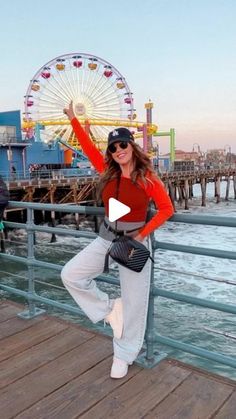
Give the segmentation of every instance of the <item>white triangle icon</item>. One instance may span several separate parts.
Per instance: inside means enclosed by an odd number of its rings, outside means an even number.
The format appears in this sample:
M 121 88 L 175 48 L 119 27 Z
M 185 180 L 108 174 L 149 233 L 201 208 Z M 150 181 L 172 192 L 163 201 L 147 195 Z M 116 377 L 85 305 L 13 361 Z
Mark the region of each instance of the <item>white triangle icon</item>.
M 127 214 L 131 211 L 131 208 L 117 200 L 113 198 L 109 198 L 109 204 L 108 213 L 108 217 L 110 222 L 113 222 L 117 220 Z

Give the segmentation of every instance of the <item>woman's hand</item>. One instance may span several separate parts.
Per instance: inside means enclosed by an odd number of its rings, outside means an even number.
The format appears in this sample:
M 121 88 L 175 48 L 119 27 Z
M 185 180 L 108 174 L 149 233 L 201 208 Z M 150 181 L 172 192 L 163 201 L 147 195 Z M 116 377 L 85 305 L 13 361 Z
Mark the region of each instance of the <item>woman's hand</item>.
M 63 110 L 64 114 L 66 114 L 68 117 L 70 121 L 74 118 L 75 118 L 75 114 L 73 108 L 73 102 L 71 101 L 68 108 L 64 108 Z

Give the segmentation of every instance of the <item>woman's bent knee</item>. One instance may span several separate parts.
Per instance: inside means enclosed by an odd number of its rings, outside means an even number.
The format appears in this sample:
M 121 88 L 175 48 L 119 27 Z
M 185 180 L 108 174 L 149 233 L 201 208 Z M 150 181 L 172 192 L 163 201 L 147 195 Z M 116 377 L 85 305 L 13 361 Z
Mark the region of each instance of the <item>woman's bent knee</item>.
M 67 265 L 66 265 L 62 268 L 61 273 L 61 278 L 64 285 L 66 285 L 69 281 L 69 271 L 68 273 Z
M 85 275 L 80 272 L 74 270 L 73 265 L 72 267 L 69 261 L 62 269 L 61 272 L 61 278 L 63 283 L 65 287 L 69 288 L 70 287 L 75 287 L 78 289 L 87 289 L 88 285 L 91 281 L 89 279 L 87 274 Z
M 75 273 L 73 268 L 71 265 L 70 260 L 69 262 L 65 264 L 61 271 L 61 277 L 62 281 L 65 286 L 79 281 L 80 280 L 79 275 L 75 275 Z

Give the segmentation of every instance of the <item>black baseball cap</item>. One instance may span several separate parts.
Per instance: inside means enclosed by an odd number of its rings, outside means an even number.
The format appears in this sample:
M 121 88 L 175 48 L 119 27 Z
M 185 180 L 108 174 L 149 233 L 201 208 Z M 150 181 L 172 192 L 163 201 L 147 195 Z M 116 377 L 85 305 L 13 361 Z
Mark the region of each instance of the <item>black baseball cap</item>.
M 116 142 L 121 141 L 125 141 L 129 142 L 134 141 L 134 138 L 132 133 L 127 128 L 123 127 L 119 128 L 117 128 L 110 132 L 108 136 L 108 146 Z

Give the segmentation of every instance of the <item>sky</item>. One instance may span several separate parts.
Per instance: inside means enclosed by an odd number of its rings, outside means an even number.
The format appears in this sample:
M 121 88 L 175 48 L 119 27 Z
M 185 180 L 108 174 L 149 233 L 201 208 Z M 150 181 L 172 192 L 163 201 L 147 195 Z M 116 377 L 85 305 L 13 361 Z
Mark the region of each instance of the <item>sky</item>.
M 70 0 L 66 1 L 42 0 L 37 3 L 27 0 L 22 1 L 12 0 L 7 2 L 1 2 L 0 53 L 1 60 L 0 71 L 0 111 L 23 109 L 24 98 L 30 81 L 36 72 L 47 62 L 58 56 L 75 52 L 87 53 L 100 57 L 114 65 L 125 78 L 133 95 L 139 121 L 145 121 L 144 103 L 150 99 L 154 103 L 153 122 L 158 125 L 160 132 L 175 128 L 176 134 L 176 148 L 191 151 L 198 144 L 202 151 L 214 148 L 224 148 L 236 153 L 236 19 L 236 0 L 230 0 L 109 0 Z M 160 137 L 159 141 L 160 153 L 166 153 L 169 149 L 169 137 Z

